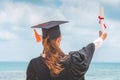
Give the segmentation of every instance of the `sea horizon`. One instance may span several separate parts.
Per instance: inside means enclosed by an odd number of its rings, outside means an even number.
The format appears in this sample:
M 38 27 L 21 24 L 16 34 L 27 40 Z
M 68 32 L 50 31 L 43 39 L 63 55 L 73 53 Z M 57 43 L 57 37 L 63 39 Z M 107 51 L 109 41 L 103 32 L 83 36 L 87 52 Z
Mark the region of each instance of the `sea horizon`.
M 109 62 L 105 63 L 107 62 L 92 62 L 90 65 L 88 70 L 85 76 L 86 80 L 120 80 L 119 73 L 120 75 L 120 63 L 116 62 L 118 63 Z M 0 80 L 25 80 L 26 78 L 26 73 L 29 62 L 27 61 L 0 61 Z

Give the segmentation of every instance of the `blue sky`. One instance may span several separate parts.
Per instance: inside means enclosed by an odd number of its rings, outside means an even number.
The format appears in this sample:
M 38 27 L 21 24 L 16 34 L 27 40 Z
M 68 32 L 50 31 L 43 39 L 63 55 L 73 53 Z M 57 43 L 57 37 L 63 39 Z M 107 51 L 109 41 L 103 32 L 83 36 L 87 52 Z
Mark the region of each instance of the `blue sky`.
M 67 53 L 74 50 L 78 50 L 82 48 L 84 46 L 98 38 L 98 32 L 101 28 L 98 22 L 97 16 L 99 15 L 99 8 L 100 6 L 104 6 L 105 10 L 105 21 L 107 26 L 108 36 L 107 40 L 105 40 L 102 46 L 95 53 L 93 58 L 93 62 L 120 62 L 120 57 L 119 59 L 120 54 L 119 51 L 120 47 L 119 42 L 120 38 L 119 33 L 120 35 L 120 11 L 119 7 L 120 3 L 120 0 L 99 0 L 101 1 L 93 0 L 0 0 L 0 61 L 28 61 L 31 59 L 40 55 L 42 51 L 42 44 L 40 43 L 36 43 L 33 35 L 33 31 L 30 27 L 37 24 L 48 21 L 53 20 L 66 20 L 70 22 L 61 26 L 62 38 L 61 47 L 64 52 Z M 36 30 L 40 33 L 41 33 L 41 29 Z

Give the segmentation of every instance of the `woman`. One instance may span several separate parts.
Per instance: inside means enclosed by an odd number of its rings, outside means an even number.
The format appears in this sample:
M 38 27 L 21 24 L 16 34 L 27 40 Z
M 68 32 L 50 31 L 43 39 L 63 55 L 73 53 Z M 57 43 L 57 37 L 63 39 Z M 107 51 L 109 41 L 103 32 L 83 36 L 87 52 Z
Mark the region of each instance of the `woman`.
M 61 36 L 59 25 L 65 23 L 67 23 L 67 21 L 52 21 L 45 23 L 37 25 L 38 26 L 33 26 L 33 28 L 42 28 L 42 37 L 43 51 L 40 57 L 35 58 L 31 60 L 28 66 L 27 73 L 27 79 L 25 80 L 85 80 L 84 76 L 88 69 L 94 52 L 102 43 L 106 38 L 107 34 L 106 32 L 100 32 L 99 34 L 99 38 L 97 39 L 93 42 L 89 44 L 85 47 L 84 47 L 80 50 L 76 51 L 72 51 L 67 55 L 63 53 L 59 46 L 60 46 Z M 36 31 L 35 29 L 35 31 L 36 37 L 39 42 L 40 39 Z

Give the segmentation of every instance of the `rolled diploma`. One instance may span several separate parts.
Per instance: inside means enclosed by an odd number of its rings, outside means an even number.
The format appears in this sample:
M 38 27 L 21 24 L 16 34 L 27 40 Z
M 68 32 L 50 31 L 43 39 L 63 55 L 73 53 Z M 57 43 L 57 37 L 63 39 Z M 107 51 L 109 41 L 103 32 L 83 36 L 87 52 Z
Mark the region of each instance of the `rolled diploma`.
M 104 18 L 104 8 L 102 7 L 100 7 L 100 17 L 103 18 Z M 103 23 L 104 25 L 103 20 L 101 20 L 101 24 L 100 24 L 102 28 L 102 33 L 104 31 L 104 27 Z

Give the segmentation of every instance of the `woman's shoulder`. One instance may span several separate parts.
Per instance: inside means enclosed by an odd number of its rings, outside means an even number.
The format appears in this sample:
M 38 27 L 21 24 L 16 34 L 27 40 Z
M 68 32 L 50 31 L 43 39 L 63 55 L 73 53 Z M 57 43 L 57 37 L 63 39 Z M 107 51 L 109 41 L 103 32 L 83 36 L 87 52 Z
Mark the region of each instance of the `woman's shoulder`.
M 37 57 L 33 58 L 32 57 L 31 62 L 35 62 L 40 60 L 41 56 Z
M 42 60 L 42 58 L 43 57 L 39 56 L 37 57 L 36 57 L 30 60 L 29 65 L 38 65 L 44 63 Z
M 45 64 L 43 59 L 42 56 L 41 56 L 31 59 L 30 63 L 28 64 L 31 65 L 36 69 L 39 71 L 39 69 L 43 70 L 44 69 L 48 70 L 48 68 L 46 64 Z

